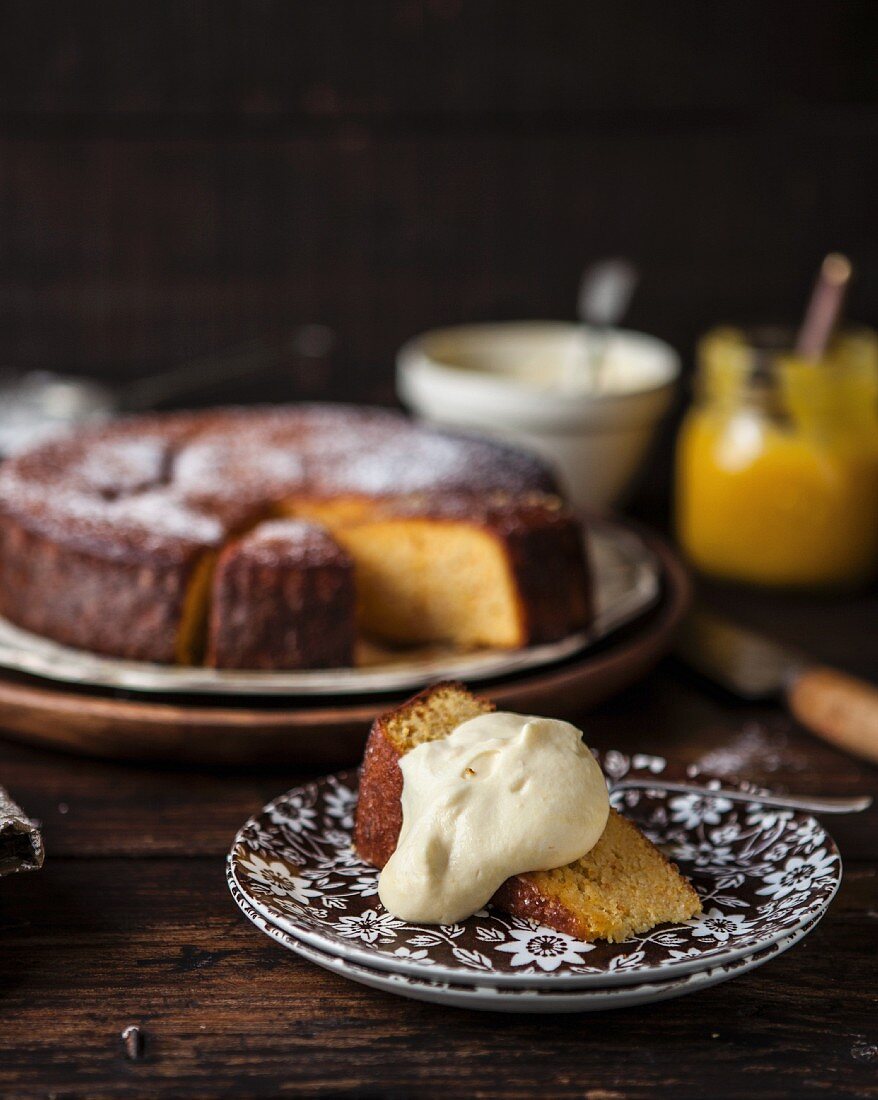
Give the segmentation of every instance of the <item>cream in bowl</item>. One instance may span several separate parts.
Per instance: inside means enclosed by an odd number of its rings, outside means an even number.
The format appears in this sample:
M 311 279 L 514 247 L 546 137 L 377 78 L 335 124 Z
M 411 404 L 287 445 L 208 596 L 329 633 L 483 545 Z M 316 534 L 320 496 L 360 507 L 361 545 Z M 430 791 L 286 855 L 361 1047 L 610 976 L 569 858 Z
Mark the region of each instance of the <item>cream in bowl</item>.
M 670 404 L 679 370 L 679 358 L 670 346 L 652 336 L 614 329 L 606 337 L 569 322 L 515 322 L 471 325 L 434 330 L 410 341 L 399 351 L 397 381 L 401 400 L 420 416 L 434 423 L 495 435 L 539 452 L 557 466 L 575 505 L 603 510 L 619 502 L 643 459 L 657 427 Z

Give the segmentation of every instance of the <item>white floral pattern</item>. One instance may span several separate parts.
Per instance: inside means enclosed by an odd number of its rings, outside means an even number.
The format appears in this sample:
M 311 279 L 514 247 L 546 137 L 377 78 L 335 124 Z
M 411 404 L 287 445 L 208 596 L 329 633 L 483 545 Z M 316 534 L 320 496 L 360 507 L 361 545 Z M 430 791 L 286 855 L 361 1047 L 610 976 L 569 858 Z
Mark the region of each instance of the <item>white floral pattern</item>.
M 272 923 L 327 950 L 371 965 L 380 956 L 414 975 L 430 971 L 447 980 L 489 976 L 503 982 L 551 973 L 554 980 L 599 984 L 612 974 L 648 976 L 717 962 L 762 949 L 821 914 L 838 888 L 841 871 L 837 849 L 820 824 L 807 815 L 736 802 L 716 794 L 680 795 L 663 791 L 660 778 L 665 765 L 660 757 L 609 752 L 601 762 L 610 779 L 638 773 L 656 779 L 647 789 L 626 791 L 610 797 L 687 875 L 702 898 L 704 913 L 685 924 L 661 926 L 620 944 L 585 943 L 527 921 L 486 909 L 458 926 L 425 926 L 408 923 L 385 912 L 377 897 L 377 872 L 359 859 L 350 842 L 357 787 L 356 772 L 342 773 L 296 789 L 274 801 L 242 828 L 229 857 L 229 884 Z
M 310 888 L 307 879 L 295 875 L 285 863 L 275 860 L 263 859 L 254 853 L 242 858 L 241 865 L 248 872 L 256 894 L 267 893 L 276 897 L 289 899 L 303 905 L 308 905 L 310 900 L 320 896 L 320 891 Z
M 693 935 L 699 939 L 706 939 L 713 940 L 719 943 L 725 943 L 731 938 L 748 932 L 752 926 L 752 922 L 747 921 L 742 915 L 733 913 L 724 913 L 714 907 L 700 917 L 690 922 L 690 927 Z
M 682 823 L 687 829 L 696 828 L 699 824 L 710 825 L 717 825 L 725 814 L 732 808 L 733 803 L 726 798 L 713 796 L 706 796 L 690 793 L 671 798 L 669 803 L 672 821 Z
M 758 825 L 764 828 L 771 828 L 778 824 L 790 821 L 794 815 L 793 811 L 772 807 L 759 807 L 749 811 L 746 816 L 746 824 L 750 826 Z
M 543 971 L 554 971 L 564 962 L 579 964 L 583 963 L 585 954 L 594 949 L 594 945 L 575 940 L 571 937 L 557 931 L 544 928 L 533 929 L 532 927 L 520 928 L 512 927 L 510 931 L 511 940 L 500 945 L 495 949 L 502 952 L 509 952 L 512 956 L 509 961 L 512 967 L 528 966 L 535 964 Z
M 803 857 L 795 856 L 787 859 L 783 869 L 765 874 L 765 885 L 756 892 L 761 895 L 768 895 L 780 899 L 794 893 L 805 893 L 815 885 L 832 877 L 838 858 L 828 853 L 824 848 Z
M 596 989 L 569 988 L 557 989 L 554 977 L 539 986 L 523 988 L 510 985 L 488 985 L 483 981 L 457 985 L 393 971 L 381 972 L 311 948 L 279 929 L 252 907 L 233 884 L 230 892 L 242 912 L 256 927 L 277 944 L 316 964 L 353 981 L 420 1000 L 495 1011 L 557 1012 L 562 1011 L 597 1011 L 630 1003 L 633 996 L 639 1004 L 644 1003 L 643 990 L 649 990 L 648 1000 L 664 1000 L 703 989 L 741 973 L 745 973 L 778 956 L 811 931 L 819 921 L 814 921 L 760 952 L 711 968 L 651 981 L 648 985 L 626 984 L 616 988 L 604 986 Z M 426 950 L 413 951 L 401 946 L 393 951 L 394 959 L 425 961 Z M 677 954 L 683 958 L 699 956 L 698 947 Z
M 713 844 L 706 840 L 696 841 L 680 840 L 671 846 L 669 853 L 676 862 L 690 863 L 697 869 L 717 871 L 735 862 L 735 854 L 729 845 L 724 846 Z
M 268 816 L 272 822 L 298 830 L 315 828 L 316 820 L 315 808 L 307 802 L 302 794 L 290 792 L 287 796 L 275 802 Z
M 367 943 L 392 943 L 396 938 L 396 929 L 404 927 L 404 922 L 393 917 L 386 912 L 382 913 L 369 909 L 359 916 L 345 916 L 340 918 L 338 922 L 339 935 L 346 938 L 362 940 Z

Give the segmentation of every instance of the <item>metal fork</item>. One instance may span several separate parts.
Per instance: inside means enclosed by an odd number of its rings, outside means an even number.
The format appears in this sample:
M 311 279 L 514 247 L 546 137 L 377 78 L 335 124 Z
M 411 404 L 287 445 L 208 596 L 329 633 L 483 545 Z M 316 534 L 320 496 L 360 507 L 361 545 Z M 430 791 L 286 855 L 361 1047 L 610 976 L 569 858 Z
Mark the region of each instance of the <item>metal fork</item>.
M 850 797 L 763 794 L 721 787 L 717 788 L 665 781 L 659 776 L 610 781 L 610 792 L 639 789 L 653 789 L 670 791 L 676 793 L 693 794 L 704 797 L 721 797 L 733 801 L 757 803 L 767 806 L 817 813 L 841 814 L 862 812 L 871 806 L 873 799 L 869 795 Z

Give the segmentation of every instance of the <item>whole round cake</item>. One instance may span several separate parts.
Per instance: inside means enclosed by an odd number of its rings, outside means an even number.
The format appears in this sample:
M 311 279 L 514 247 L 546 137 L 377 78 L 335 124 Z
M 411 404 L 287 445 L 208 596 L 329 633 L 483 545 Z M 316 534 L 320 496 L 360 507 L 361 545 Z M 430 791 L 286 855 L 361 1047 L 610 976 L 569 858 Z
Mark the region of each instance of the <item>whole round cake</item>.
M 35 448 L 0 466 L 0 614 L 27 630 L 85 650 L 136 660 L 253 669 L 341 667 L 355 663 L 354 644 L 361 633 L 396 645 L 439 642 L 512 648 L 561 638 L 586 624 L 591 611 L 581 533 L 550 471 L 539 459 L 501 444 L 428 429 L 388 410 L 332 405 L 298 405 L 160 415 L 122 420 Z

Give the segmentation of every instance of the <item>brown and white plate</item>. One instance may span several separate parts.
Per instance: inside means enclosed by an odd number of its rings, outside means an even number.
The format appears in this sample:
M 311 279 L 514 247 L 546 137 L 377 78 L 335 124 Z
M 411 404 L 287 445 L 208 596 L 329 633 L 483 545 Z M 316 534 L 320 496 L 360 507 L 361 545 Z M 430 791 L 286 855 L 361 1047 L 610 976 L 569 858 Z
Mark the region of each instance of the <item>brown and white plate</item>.
M 588 943 L 489 908 L 456 925 L 417 925 L 389 915 L 378 900 L 378 872 L 358 858 L 350 843 L 358 780 L 357 771 L 344 772 L 295 788 L 266 806 L 238 833 L 227 861 L 228 884 L 270 924 L 318 951 L 377 970 L 461 985 L 573 988 L 637 985 L 722 966 L 766 949 L 816 920 L 827 908 L 841 881 L 841 863 L 837 847 L 818 821 L 805 814 L 733 801 L 711 793 L 704 796 L 669 792 L 660 786 L 665 760 L 640 754 L 631 758 L 611 750 L 600 759 L 609 780 L 640 774 L 654 779 L 654 786 L 610 795 L 614 805 L 632 819 L 689 877 L 702 899 L 704 914 L 683 924 L 666 924 L 618 944 Z
M 62 645 L 24 630 L 0 617 L 0 668 L 62 683 L 156 694 L 193 694 L 217 696 L 277 696 L 330 697 L 416 690 L 433 681 L 450 678 L 477 682 L 542 668 L 585 652 L 645 614 L 658 603 L 662 587 L 661 566 L 653 550 L 629 526 L 597 519 L 588 525 L 589 552 L 594 576 L 595 618 L 590 627 L 559 641 L 518 650 L 481 650 L 464 652 L 449 646 L 427 646 L 395 651 L 366 645 L 360 646 L 360 664 L 353 668 L 263 672 L 152 664 L 107 657 Z
M 468 986 L 416 978 L 404 974 L 372 969 L 311 947 L 273 925 L 252 907 L 234 885 L 231 894 L 244 915 L 261 931 L 276 943 L 314 964 L 364 986 L 416 1000 L 474 1010 L 513 1013 L 562 1013 L 603 1011 L 660 1002 L 701 991 L 744 974 L 778 957 L 813 930 L 820 918 L 762 950 L 729 963 L 667 980 L 607 988 L 572 989 L 499 987 L 487 985 Z

